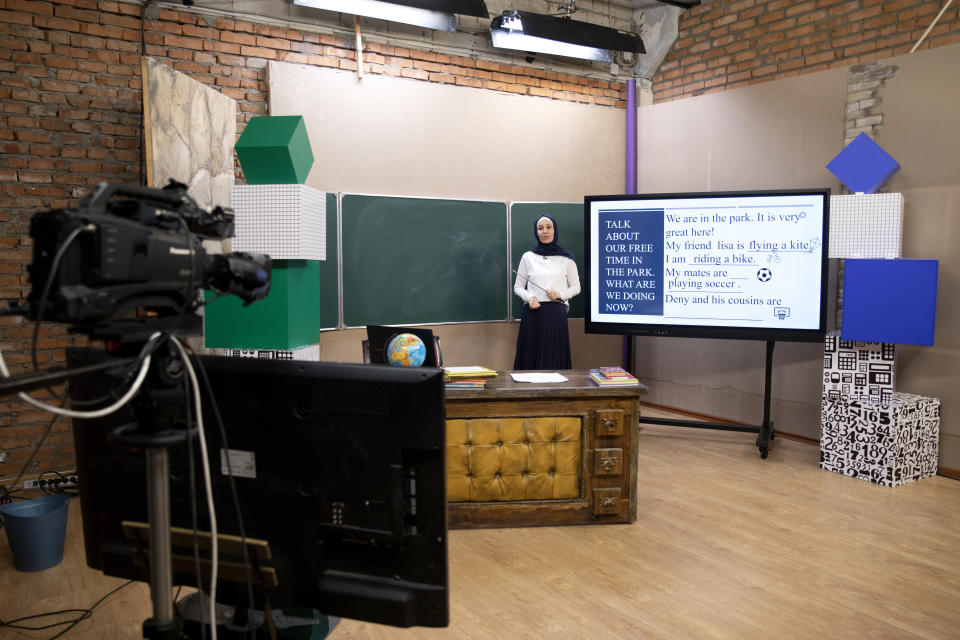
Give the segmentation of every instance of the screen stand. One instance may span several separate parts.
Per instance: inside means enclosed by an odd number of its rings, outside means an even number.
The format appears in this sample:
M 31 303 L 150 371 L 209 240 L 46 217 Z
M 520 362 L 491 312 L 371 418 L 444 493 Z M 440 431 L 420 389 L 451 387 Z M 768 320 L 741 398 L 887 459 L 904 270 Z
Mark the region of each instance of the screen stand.
M 770 443 L 774 438 L 775 434 L 770 416 L 772 367 L 774 344 L 774 340 L 767 340 L 766 345 L 763 420 L 760 426 L 741 425 L 726 423 L 672 419 L 639 417 L 638 423 L 659 424 L 673 426 L 759 433 L 755 443 L 759 450 L 761 458 L 766 459 L 769 454 Z
M 133 559 L 136 566 L 150 566 L 152 576 L 154 564 L 154 549 L 158 550 L 172 573 L 188 574 L 196 571 L 195 562 L 199 562 L 199 570 L 202 582 L 208 586 L 212 573 L 212 560 L 208 555 L 195 559 L 193 555 L 194 544 L 204 551 L 210 552 L 212 535 L 209 531 L 196 531 L 186 528 L 169 526 L 169 518 L 161 518 L 167 522 L 165 533 L 150 523 L 123 521 L 122 526 L 126 538 L 135 544 Z M 262 603 L 265 622 L 269 637 L 276 638 L 273 616 L 270 603 L 270 591 L 279 585 L 276 569 L 263 564 L 271 559 L 272 555 L 268 541 L 251 538 L 242 539 L 234 535 L 217 533 L 219 579 L 237 584 L 252 584 L 258 601 Z M 245 628 L 249 613 L 247 609 L 239 605 L 234 608 L 233 623 Z M 166 603 L 162 603 L 161 611 L 166 612 Z

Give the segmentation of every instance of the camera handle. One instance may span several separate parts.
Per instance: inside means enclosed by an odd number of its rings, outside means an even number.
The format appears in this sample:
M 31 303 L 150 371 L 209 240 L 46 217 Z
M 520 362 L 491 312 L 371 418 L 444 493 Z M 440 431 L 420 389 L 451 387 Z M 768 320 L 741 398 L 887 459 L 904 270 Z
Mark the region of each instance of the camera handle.
M 106 205 L 114 195 L 124 195 L 160 204 L 165 204 L 175 208 L 182 204 L 184 192 L 168 191 L 135 185 L 120 183 L 113 183 L 101 182 L 89 197 L 89 201 L 86 204 L 88 211 L 93 214 L 104 214 L 106 210 Z

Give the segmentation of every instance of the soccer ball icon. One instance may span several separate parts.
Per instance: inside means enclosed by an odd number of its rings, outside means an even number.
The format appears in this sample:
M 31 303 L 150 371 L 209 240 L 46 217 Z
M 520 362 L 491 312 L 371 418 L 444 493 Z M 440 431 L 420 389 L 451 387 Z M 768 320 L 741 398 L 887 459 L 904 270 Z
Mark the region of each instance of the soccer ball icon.
M 769 281 L 772 277 L 772 272 L 768 267 L 763 267 L 758 270 L 757 275 L 757 279 L 761 281 L 761 282 L 765 282 Z

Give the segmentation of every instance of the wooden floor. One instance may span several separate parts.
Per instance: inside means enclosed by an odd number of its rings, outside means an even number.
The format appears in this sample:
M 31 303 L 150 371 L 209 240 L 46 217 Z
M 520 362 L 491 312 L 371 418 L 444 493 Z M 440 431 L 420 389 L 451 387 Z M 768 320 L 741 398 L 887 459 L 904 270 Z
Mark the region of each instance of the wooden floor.
M 816 446 L 779 438 L 774 441 L 769 459 L 761 460 L 749 434 L 644 425 L 639 440 L 639 521 L 629 525 L 450 531 L 451 625 L 445 629 L 398 629 L 343 619 L 331 637 L 339 640 L 431 638 L 459 639 L 736 638 L 960 638 L 960 482 L 938 476 L 893 489 L 819 470 Z M 66 557 L 61 566 L 34 574 L 15 572 L 4 535 L 0 541 L 0 619 L 91 604 L 123 581 L 104 577 L 83 564 L 77 503 L 72 503 Z M 65 637 L 79 639 L 138 638 L 141 620 L 150 614 L 148 587 L 134 583 L 109 599 Z M 15 632 L 0 628 L 0 638 L 49 638 L 54 632 Z

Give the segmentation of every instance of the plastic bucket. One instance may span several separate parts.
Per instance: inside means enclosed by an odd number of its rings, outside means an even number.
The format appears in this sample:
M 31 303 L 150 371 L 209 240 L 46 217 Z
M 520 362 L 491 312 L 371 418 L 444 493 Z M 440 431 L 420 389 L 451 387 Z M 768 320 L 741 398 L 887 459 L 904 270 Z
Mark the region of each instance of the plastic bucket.
M 52 567 L 62 562 L 70 496 L 64 492 L 39 498 L 0 505 L 0 511 L 13 557 L 14 566 L 17 570 L 25 572 L 38 571 Z

